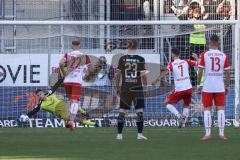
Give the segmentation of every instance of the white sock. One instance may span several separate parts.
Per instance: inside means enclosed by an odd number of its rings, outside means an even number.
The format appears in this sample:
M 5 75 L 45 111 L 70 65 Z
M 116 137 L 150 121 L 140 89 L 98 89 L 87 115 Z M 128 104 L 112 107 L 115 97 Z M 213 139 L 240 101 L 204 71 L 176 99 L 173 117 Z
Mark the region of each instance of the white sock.
M 180 114 L 175 107 L 171 104 L 167 104 L 166 108 L 178 118 L 180 118 L 181 115 Z
M 77 102 L 73 102 L 73 104 L 72 102 L 69 109 L 70 115 L 70 120 L 73 121 L 74 121 L 75 118 L 78 112 L 79 108 L 79 106 Z
M 189 115 L 189 109 L 190 108 L 186 107 L 184 108 L 183 109 L 183 114 L 182 112 L 183 116 L 185 116 L 186 117 L 184 123 L 186 123 L 188 119 Z
M 206 131 L 205 136 L 210 136 L 211 134 L 211 123 L 212 125 L 211 112 L 209 110 L 205 110 L 204 113 L 204 119 L 205 133 Z
M 70 109 L 69 110 L 71 114 L 77 114 L 79 109 L 79 106 L 77 102 L 73 102 L 72 104 L 71 102 Z
M 143 134 L 142 133 L 138 133 L 138 136 L 142 136 Z
M 224 132 L 225 122 L 225 114 L 224 110 L 218 110 L 218 120 L 219 134 L 220 136 L 224 136 Z

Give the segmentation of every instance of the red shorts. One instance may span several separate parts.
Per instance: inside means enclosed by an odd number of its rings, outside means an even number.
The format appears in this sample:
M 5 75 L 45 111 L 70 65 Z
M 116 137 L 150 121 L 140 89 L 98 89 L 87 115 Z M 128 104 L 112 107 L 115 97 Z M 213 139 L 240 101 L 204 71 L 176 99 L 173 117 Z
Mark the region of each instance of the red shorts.
M 191 102 L 192 94 L 192 89 L 187 89 L 189 90 L 179 91 L 174 91 L 169 94 L 167 98 L 168 103 L 175 104 L 179 102 L 181 100 L 183 100 L 185 106 L 189 106 Z
M 203 105 L 205 108 L 210 107 L 214 106 L 213 105 L 213 100 L 215 105 L 217 107 L 224 107 L 225 105 L 225 92 L 213 93 L 202 92 L 202 101 Z
M 64 84 L 66 95 L 69 99 L 74 100 L 78 100 L 78 101 L 80 100 L 80 96 L 82 91 L 82 85 L 77 83 L 64 83 Z

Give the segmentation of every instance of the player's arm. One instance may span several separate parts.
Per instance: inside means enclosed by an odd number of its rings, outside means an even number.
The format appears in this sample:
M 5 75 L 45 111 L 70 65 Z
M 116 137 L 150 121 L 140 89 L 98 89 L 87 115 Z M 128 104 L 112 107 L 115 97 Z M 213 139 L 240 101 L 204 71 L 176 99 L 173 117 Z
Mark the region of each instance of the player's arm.
M 201 86 L 200 85 L 202 78 L 203 72 L 203 68 L 199 68 L 198 70 L 197 79 L 197 86 Z
M 161 72 L 161 73 L 157 78 L 152 84 L 154 85 L 159 82 L 162 78 L 169 74 L 170 70 L 167 68 L 165 69 L 163 69 L 165 70 Z
M 205 66 L 204 52 L 203 54 L 202 52 L 200 60 L 198 67 L 197 82 L 197 88 L 199 88 L 202 80 L 203 73 Z
M 27 115 L 29 117 L 31 117 L 37 114 L 38 111 L 39 113 L 41 106 L 40 108 L 41 103 L 37 105 L 36 104 L 35 108 L 28 112 Z
M 117 69 L 116 71 L 115 78 L 115 86 L 114 86 L 117 94 L 121 93 L 120 92 L 120 87 L 121 73 L 122 75 L 121 70 Z
M 88 55 L 84 55 L 85 57 L 85 64 L 87 67 L 87 72 L 85 76 L 83 78 L 84 80 L 89 81 L 93 79 L 95 72 L 95 67 L 92 65 L 90 57 Z
M 59 65 L 61 74 L 64 78 L 66 76 L 66 72 L 64 68 L 65 68 L 67 61 L 66 56 L 65 56 L 60 60 Z
M 230 70 L 226 70 L 225 73 L 226 81 L 225 79 L 225 84 L 226 94 L 228 91 L 228 89 L 230 85 Z
M 147 78 L 146 74 L 148 73 L 145 67 L 145 60 L 143 57 L 140 64 L 140 68 L 141 78 L 142 84 L 145 88 L 147 85 Z
M 35 115 L 39 110 L 40 112 L 40 107 L 41 103 L 39 103 L 39 104 L 35 106 L 35 108 L 30 111 L 26 114 L 22 114 L 19 119 L 21 123 L 22 122 L 28 122 L 29 121 L 29 117 L 31 117 Z
M 55 86 L 52 86 L 50 90 L 49 89 L 48 93 L 44 94 L 47 96 L 48 96 L 54 93 L 57 89 L 57 88 L 61 86 L 64 80 L 64 78 L 62 78 L 58 79 L 58 81 L 53 85 Z
M 118 61 L 118 66 L 117 64 L 116 72 L 114 77 L 115 85 L 114 85 L 116 93 L 119 94 L 120 94 L 120 84 L 122 73 L 123 75 L 122 70 L 125 69 L 121 67 L 123 67 L 123 58 L 121 57 Z
M 141 78 L 142 80 L 142 82 L 143 86 L 147 86 L 147 78 L 146 73 L 144 73 Z
M 228 89 L 230 85 L 230 73 L 231 75 L 230 70 L 230 65 L 228 56 L 227 55 L 224 66 L 225 72 L 225 85 L 226 95 L 228 93 Z
M 192 58 L 198 62 L 199 60 L 198 55 L 195 53 L 193 53 L 192 56 Z

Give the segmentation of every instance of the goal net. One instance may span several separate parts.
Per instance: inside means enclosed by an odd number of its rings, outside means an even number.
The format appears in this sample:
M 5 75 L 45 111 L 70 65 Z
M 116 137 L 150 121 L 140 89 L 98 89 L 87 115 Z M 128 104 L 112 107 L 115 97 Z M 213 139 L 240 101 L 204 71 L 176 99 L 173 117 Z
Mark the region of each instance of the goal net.
M 220 39 L 220 50 L 229 55 L 231 67 L 231 83 L 229 93 L 226 98 L 226 125 L 230 126 L 234 124 L 239 97 L 239 29 L 237 21 L 227 21 L 223 22 L 211 21 L 192 22 L 186 21 L 166 21 L 162 22 L 150 21 L 113 21 L 109 22 L 105 21 L 27 21 L 1 21 L 0 26 L 0 50 L 1 54 L 0 63 L 0 127 L 16 127 L 20 126 L 41 127 L 63 127 L 64 123 L 51 114 L 41 110 L 36 116 L 32 117 L 28 123 L 24 124 L 17 123 L 17 120 L 21 114 L 25 114 L 33 108 L 38 101 L 35 94 L 35 89 L 41 89 L 47 91 L 57 80 L 59 76 L 59 62 L 65 53 L 71 52 L 71 42 L 74 40 L 80 40 L 81 46 L 81 52 L 91 56 L 92 66 L 96 66 L 100 59 L 106 59 L 106 64 L 101 62 L 101 67 L 96 75 L 91 80 L 84 82 L 84 90 L 81 97 L 80 104 L 91 116 L 91 117 L 99 122 L 101 126 L 115 126 L 119 108 L 119 98 L 114 89 L 114 78 L 119 57 L 128 52 L 127 48 L 131 45 L 130 40 L 135 39 L 139 42 L 138 53 L 145 58 L 147 73 L 148 88 L 143 92 L 147 93 L 145 97 L 144 126 L 151 126 L 159 127 L 170 126 L 176 126 L 177 122 L 174 116 L 167 111 L 164 102 L 169 92 L 174 89 L 173 79 L 171 73 L 163 79 L 155 86 L 150 85 L 171 60 L 171 48 L 178 48 L 181 53 L 181 58 L 186 59 L 193 59 L 192 55 L 195 54 L 199 56 L 201 52 L 208 50 L 209 37 L 214 34 L 218 35 Z M 187 123 L 188 126 L 197 126 L 202 125 L 203 113 L 202 115 L 203 107 L 201 103 L 201 96 L 197 93 L 196 89 L 197 67 L 190 70 L 191 81 L 193 86 L 194 92 L 190 107 L 191 107 L 191 113 Z M 131 127 L 136 125 L 134 108 L 127 113 L 126 125 Z M 193 35 L 204 35 L 204 43 L 193 43 L 189 38 Z M 62 99 L 69 101 L 66 97 L 64 87 L 59 87 L 56 93 Z M 182 102 L 176 105 L 178 110 L 182 111 Z M 214 122 L 216 119 L 215 113 L 213 114 Z M 75 124 L 79 127 L 84 127 L 80 124 Z

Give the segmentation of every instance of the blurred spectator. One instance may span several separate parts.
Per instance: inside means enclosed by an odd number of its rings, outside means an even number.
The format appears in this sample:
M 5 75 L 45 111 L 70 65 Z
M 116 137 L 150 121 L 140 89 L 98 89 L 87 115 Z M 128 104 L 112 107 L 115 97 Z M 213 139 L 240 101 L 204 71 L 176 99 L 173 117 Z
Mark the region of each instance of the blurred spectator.
M 178 4 L 180 5 L 176 5 L 174 0 L 173 0 L 173 4 L 171 8 L 172 10 L 179 20 L 187 20 L 188 18 L 188 12 L 189 8 L 188 3 L 185 3 L 188 1 L 182 1 Z
M 93 92 L 91 92 L 89 97 L 85 98 L 86 100 L 84 101 L 91 101 L 91 108 L 95 110 L 94 111 L 93 113 L 99 113 L 103 111 L 103 109 L 109 109 L 111 106 L 112 108 L 113 98 L 111 91 L 110 93 L 112 86 L 112 80 L 114 76 L 114 72 L 113 67 L 109 64 L 107 64 L 107 60 L 105 56 L 100 56 L 96 63 L 94 67 L 94 78 L 93 85 L 94 83 Z
M 205 12 L 205 8 L 202 2 L 200 1 L 202 0 L 193 0 L 189 1 L 185 0 L 181 0 L 178 5 L 174 3 L 176 2 L 173 0 L 172 2 L 173 4 L 171 8 L 176 16 L 177 16 L 178 19 L 183 20 L 192 19 L 193 17 L 193 12 L 197 7 L 200 11 L 200 14 L 202 18 L 203 19 L 207 19 L 208 15 Z
M 206 0 L 204 4 L 206 9 L 206 11 L 209 15 L 209 18 L 207 19 L 214 20 L 223 20 L 234 19 L 234 13 L 232 12 L 233 10 L 233 5 L 232 5 L 230 0 Z
M 219 4 L 216 10 L 217 16 L 218 14 L 218 19 L 221 20 L 226 20 L 230 19 L 230 18 L 232 14 L 232 9 L 231 4 L 229 0 L 223 0 L 222 3 Z
M 95 66 L 95 78 L 94 85 L 99 86 L 110 86 L 111 84 L 111 80 L 112 80 L 114 75 L 112 66 L 108 64 L 107 63 L 106 57 L 102 56 L 101 56 L 98 61 L 96 65 Z
M 211 20 L 216 19 L 216 11 L 218 6 L 221 2 L 223 0 L 205 0 L 204 3 L 204 7 L 205 5 L 206 13 L 210 16 L 207 18 Z
M 145 15 L 145 20 L 150 20 L 151 16 L 150 13 L 151 15 L 150 6 L 150 2 L 147 0 L 145 1 L 144 1 L 143 5 L 144 17 Z

